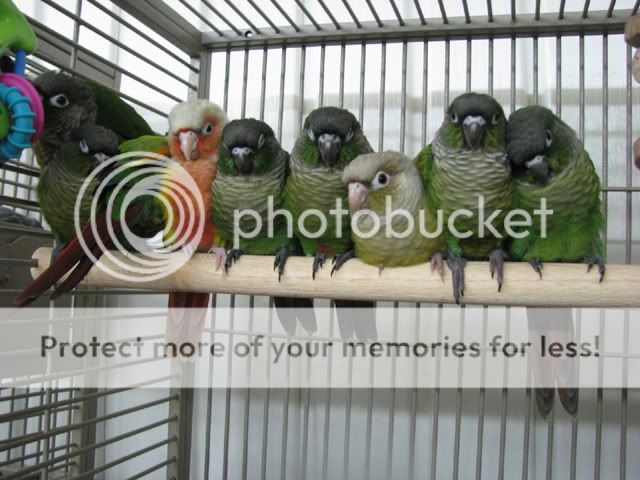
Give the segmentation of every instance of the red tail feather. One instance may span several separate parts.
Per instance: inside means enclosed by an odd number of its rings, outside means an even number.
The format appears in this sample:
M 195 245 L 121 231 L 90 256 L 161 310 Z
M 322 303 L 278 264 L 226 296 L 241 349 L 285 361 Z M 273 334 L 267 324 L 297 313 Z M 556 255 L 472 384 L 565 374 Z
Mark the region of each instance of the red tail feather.
M 99 238 L 107 248 L 111 245 L 108 228 L 109 218 L 106 211 L 101 211 L 96 216 L 94 221 L 95 229 L 89 224 L 85 225 L 79 235 L 74 238 L 57 257 L 55 262 L 51 265 L 37 278 L 32 281 L 21 293 L 16 299 L 18 308 L 29 305 L 66 275 L 77 263 L 81 262 L 60 287 L 64 286 L 64 290 L 54 294 L 54 298 L 76 286 L 89 271 L 93 263 L 86 255 L 79 238 L 83 238 L 88 249 L 93 252 L 95 257 L 99 258 L 103 252 L 98 243 Z M 125 222 L 129 223 L 142 210 L 142 204 L 138 203 L 129 207 L 125 216 Z M 123 230 L 121 221 L 112 221 L 114 235 L 119 235 Z

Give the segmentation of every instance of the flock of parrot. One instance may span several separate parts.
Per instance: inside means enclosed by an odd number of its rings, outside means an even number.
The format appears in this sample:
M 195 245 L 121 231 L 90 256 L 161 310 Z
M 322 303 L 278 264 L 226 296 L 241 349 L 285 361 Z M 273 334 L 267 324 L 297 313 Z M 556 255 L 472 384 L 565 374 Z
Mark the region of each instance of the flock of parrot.
M 333 258 L 332 274 L 353 257 L 382 268 L 426 263 L 444 278 L 444 263 L 450 268 L 454 298 L 458 303 L 465 293 L 464 271 L 467 260 L 488 260 L 491 275 L 502 288 L 504 260 L 527 261 L 541 277 L 544 262 L 587 262 L 588 270 L 597 265 L 601 281 L 605 273 L 602 237 L 605 225 L 600 200 L 600 182 L 593 164 L 575 132 L 544 106 L 527 106 L 506 117 L 498 101 L 486 94 L 464 93 L 453 100 L 433 141 L 413 159 L 392 151 L 374 153 L 356 117 L 344 108 L 322 107 L 310 112 L 290 155 L 282 148 L 269 125 L 253 118 L 229 121 L 220 107 L 205 100 L 183 102 L 170 111 L 168 134 L 158 136 L 134 110 L 110 91 L 59 72 L 47 72 L 33 82 L 43 98 L 46 118 L 44 132 L 34 147 L 41 170 L 38 194 L 42 212 L 58 244 L 50 267 L 24 290 L 17 301 L 23 307 L 54 286 L 54 297 L 70 290 L 82 280 L 93 264 L 81 248 L 74 225 L 74 204 L 81 185 L 95 166 L 117 153 L 142 150 L 168 156 L 184 167 L 195 180 L 205 206 L 205 229 L 195 251 L 216 253 L 216 264 L 228 272 L 243 254 L 274 256 L 275 275 L 283 276 L 289 255 L 313 256 L 313 278 L 328 258 Z M 446 226 L 442 234 L 429 239 L 416 229 L 404 238 L 390 238 L 384 234 L 386 197 L 391 197 L 394 207 L 409 211 L 417 223 L 421 211 L 431 232 L 439 210 L 446 219 L 458 209 L 468 209 L 473 214 L 457 220 L 456 227 L 473 233 L 460 239 Z M 141 197 L 126 209 L 124 223 L 147 239 L 166 229 L 167 212 L 156 197 Z M 545 233 L 536 219 L 524 238 L 509 238 L 502 227 L 505 214 L 516 208 L 533 213 L 543 197 L 553 212 Z M 379 213 L 383 228 L 371 237 L 349 232 L 349 215 L 345 215 L 342 234 L 338 236 L 335 216 L 328 215 L 338 199 L 344 202 L 352 216 L 364 209 Z M 278 315 L 288 333 L 294 333 L 298 322 L 311 333 L 317 329 L 310 299 L 275 298 Z M 249 208 L 261 214 L 264 228 L 255 238 L 241 239 L 234 249 L 234 211 Z M 97 232 L 85 227 L 81 234 L 97 258 L 100 254 L 98 239 L 110 245 L 107 232 L 110 221 L 117 237 L 125 225 L 101 212 L 96 215 Z M 168 339 L 198 339 L 203 328 L 203 316 L 168 319 Z M 373 308 L 370 319 L 355 322 L 347 315 L 337 316 L 342 338 L 376 339 Z M 481 195 L 488 214 L 495 212 L 499 236 L 478 234 L 477 203 Z M 171 293 L 170 307 L 207 307 L 210 295 L 202 293 Z M 272 235 L 267 234 L 267 198 L 274 198 L 274 209 L 285 208 L 293 217 L 293 236 L 289 236 L 283 216 L 276 219 Z M 329 223 L 321 236 L 312 238 L 304 233 L 318 231 L 319 218 L 306 215 L 301 230 L 297 222 L 310 208 L 324 212 Z M 560 401 L 571 414 L 577 410 L 577 392 L 558 383 Z M 554 389 L 538 389 L 536 396 L 539 411 L 546 416 L 553 403 Z M 105 206 L 111 195 L 123 196 L 123 190 L 106 188 L 100 201 Z M 408 219 L 397 215 L 391 219 L 394 228 L 402 232 Z M 368 302 L 336 302 L 336 307 L 372 307 Z M 368 230 L 369 216 L 358 217 L 358 232 Z M 544 328 L 543 321 L 530 313 L 530 328 Z M 88 224 L 90 212 L 82 204 L 80 225 Z M 252 229 L 256 220 L 243 218 L 243 231 Z

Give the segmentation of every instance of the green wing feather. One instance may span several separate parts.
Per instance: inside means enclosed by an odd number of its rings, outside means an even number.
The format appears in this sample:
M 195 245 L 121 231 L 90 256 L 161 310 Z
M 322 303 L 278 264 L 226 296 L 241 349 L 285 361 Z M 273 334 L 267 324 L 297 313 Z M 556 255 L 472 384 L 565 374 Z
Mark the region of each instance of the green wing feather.
M 91 90 L 95 99 L 98 113 L 96 123 L 110 129 L 116 133 L 121 140 L 137 139 L 138 137 L 150 135 L 155 135 L 155 133 L 144 119 L 135 109 L 110 89 L 94 81 L 86 81 L 87 85 Z

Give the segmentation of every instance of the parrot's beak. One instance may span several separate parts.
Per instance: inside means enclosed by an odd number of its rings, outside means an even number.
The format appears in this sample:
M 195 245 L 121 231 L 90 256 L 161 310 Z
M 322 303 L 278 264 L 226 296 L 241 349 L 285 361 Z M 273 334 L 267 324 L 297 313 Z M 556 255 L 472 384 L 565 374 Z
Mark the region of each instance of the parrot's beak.
M 183 154 L 184 158 L 188 161 L 193 160 L 197 160 L 200 155 L 197 149 L 198 142 L 199 138 L 197 133 L 192 130 L 186 130 L 179 133 L 180 148 Z
M 339 136 L 335 134 L 323 133 L 318 138 L 317 144 L 323 164 L 327 167 L 333 167 L 337 162 L 342 141 Z
M 231 154 L 234 159 L 237 168 L 240 173 L 246 175 L 251 173 L 253 166 L 253 150 L 248 147 L 234 147 L 231 152 Z
M 476 116 L 468 115 L 463 122 L 463 132 L 466 144 L 469 149 L 474 150 L 480 149 L 485 132 L 486 122 L 482 116 Z
M 544 183 L 548 180 L 549 176 L 549 168 L 546 156 L 544 155 L 537 155 L 532 159 L 526 162 L 525 165 L 529 171 L 531 171 L 535 179 L 540 183 Z
M 99 165 L 109 158 L 108 154 L 102 153 L 94 153 L 96 154 L 92 155 L 92 160 L 95 165 Z
M 353 214 L 361 208 L 366 198 L 368 193 L 368 189 L 362 183 L 358 182 L 349 183 L 348 190 L 348 200 L 350 212 Z

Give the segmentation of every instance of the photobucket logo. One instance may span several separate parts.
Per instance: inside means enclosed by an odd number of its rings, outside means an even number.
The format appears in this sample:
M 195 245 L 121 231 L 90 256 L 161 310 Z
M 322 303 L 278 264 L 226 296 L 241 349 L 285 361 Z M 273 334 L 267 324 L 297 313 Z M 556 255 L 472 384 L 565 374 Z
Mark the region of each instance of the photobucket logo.
M 130 282 L 146 282 L 164 278 L 182 267 L 190 258 L 204 231 L 205 215 L 204 202 L 195 182 L 191 176 L 181 165 L 169 158 L 150 152 L 129 152 L 109 158 L 94 169 L 84 182 L 76 199 L 74 214 L 75 230 L 85 254 L 103 271 L 113 277 Z M 162 244 L 152 248 L 149 244 L 149 239 L 134 232 L 143 230 L 143 224 L 163 215 L 165 220 L 161 233 L 163 237 Z M 97 240 L 96 247 L 107 261 L 98 263 L 98 256 L 80 233 L 85 226 L 80 224 L 81 217 L 80 212 L 90 198 L 90 223 L 92 234 Z M 144 203 L 143 212 L 130 225 L 125 221 L 127 209 L 140 202 Z M 107 236 L 100 238 L 97 220 L 104 210 L 107 221 Z M 125 257 L 113 255 L 113 250 L 122 253 Z M 168 255 L 176 250 L 180 253 Z
M 448 212 L 446 223 L 444 210 L 435 211 L 436 225 L 431 231 L 427 226 L 426 213 L 423 209 L 413 213 L 407 209 L 393 208 L 391 195 L 385 197 L 385 211 L 381 213 L 368 209 L 357 210 L 349 219 L 350 230 L 360 238 L 369 239 L 382 232 L 386 238 L 405 238 L 413 234 L 417 228 L 420 234 L 427 238 L 436 238 L 444 233 L 445 223 L 448 232 L 457 238 L 464 239 L 473 236 L 480 238 L 504 238 L 503 231 L 509 238 L 527 238 L 533 225 L 533 216 L 540 217 L 535 227 L 541 238 L 547 238 L 547 218 L 553 214 L 553 210 L 548 209 L 546 198 L 541 198 L 539 208 L 533 209 L 533 215 L 524 209 L 505 210 L 486 207 L 484 197 L 480 195 L 477 200 L 477 207 L 472 210 L 464 208 Z M 294 219 L 290 211 L 282 209 L 274 210 L 274 198 L 270 195 L 267 200 L 267 229 L 264 233 L 264 221 L 260 212 L 250 209 L 234 210 L 234 248 L 239 248 L 240 239 L 252 239 L 265 234 L 269 238 L 274 238 L 274 222 L 277 217 L 284 217 L 289 239 L 293 236 Z M 326 214 L 322 210 L 312 209 L 302 211 L 297 220 L 297 227 L 302 236 L 313 239 L 322 237 L 327 233 L 327 229 L 332 225 L 332 236 L 342 239 L 344 219 L 349 217 L 349 211 L 342 206 L 342 200 L 338 197 L 334 207 Z M 315 230 L 308 230 L 307 220 L 313 218 L 318 226 Z M 461 219 L 468 228 L 460 229 L 456 223 Z M 251 230 L 244 230 L 243 226 L 251 225 Z M 252 222 L 247 222 L 246 218 L 251 218 Z M 496 221 L 502 217 L 502 223 Z

